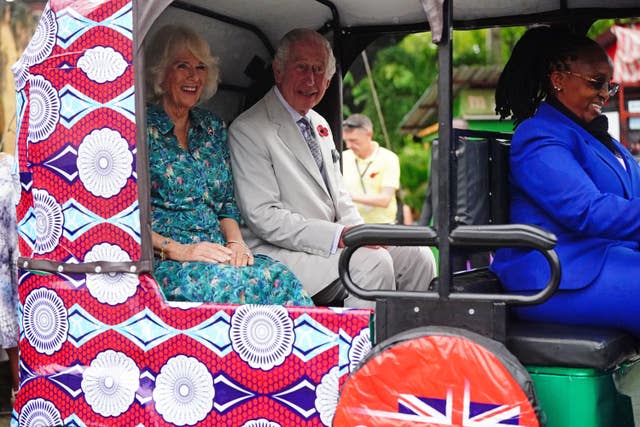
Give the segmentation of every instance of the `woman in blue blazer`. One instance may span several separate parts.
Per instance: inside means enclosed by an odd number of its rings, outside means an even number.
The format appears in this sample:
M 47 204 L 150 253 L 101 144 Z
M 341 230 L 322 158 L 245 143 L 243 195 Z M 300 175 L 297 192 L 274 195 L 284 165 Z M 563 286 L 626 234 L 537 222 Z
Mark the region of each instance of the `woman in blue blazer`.
M 558 32 L 545 26 L 528 30 L 516 46 L 501 76 L 496 93 L 496 110 L 503 118 L 511 116 L 516 127 L 512 142 L 510 163 L 511 207 L 511 222 L 537 225 L 555 234 L 559 240 L 556 247 L 562 270 L 560 290 L 548 301 L 538 306 L 517 309 L 518 316 L 530 320 L 619 327 L 640 336 L 640 168 L 626 148 L 607 133 L 607 117 L 601 114 L 603 106 L 617 91 L 618 85 L 611 82 L 613 68 L 605 51 L 596 43 L 587 37 Z M 528 293 L 541 289 L 549 278 L 548 264 L 541 254 L 533 250 L 506 248 L 498 250 L 491 268 L 509 291 Z

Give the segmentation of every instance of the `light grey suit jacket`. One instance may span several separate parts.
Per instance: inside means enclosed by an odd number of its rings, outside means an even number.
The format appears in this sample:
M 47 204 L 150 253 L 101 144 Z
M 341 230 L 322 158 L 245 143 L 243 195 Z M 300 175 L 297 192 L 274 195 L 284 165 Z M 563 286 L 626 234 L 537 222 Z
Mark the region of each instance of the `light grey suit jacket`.
M 299 276 L 302 268 L 296 264 L 313 263 L 316 256 L 332 259 L 331 263 L 337 265 L 337 256 L 330 253 L 338 225 L 355 225 L 363 222 L 343 184 L 339 161 L 333 159 L 332 152 L 335 146 L 329 125 L 324 118 L 312 110 L 308 113 L 322 152 L 327 178 L 326 185 L 308 147 L 291 115 L 282 104 L 272 88 L 258 103 L 234 120 L 229 130 L 229 143 L 237 202 L 246 225 L 243 229 L 243 234 L 249 246 L 256 252 L 271 256 L 285 263 Z M 321 289 L 320 280 L 314 280 L 318 285 L 310 286 L 301 278 L 311 294 Z M 325 286 L 336 274 L 332 269 L 326 278 Z M 329 131 L 323 138 L 318 131 L 319 126 Z M 308 265 L 314 271 L 319 265 Z M 316 272 L 321 276 L 326 272 Z

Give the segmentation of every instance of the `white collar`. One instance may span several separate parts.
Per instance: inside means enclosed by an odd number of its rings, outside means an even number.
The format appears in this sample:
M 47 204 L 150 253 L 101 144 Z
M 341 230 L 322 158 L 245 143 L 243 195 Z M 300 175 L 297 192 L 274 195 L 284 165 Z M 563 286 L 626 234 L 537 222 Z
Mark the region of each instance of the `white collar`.
M 274 86 L 274 91 L 277 97 L 282 104 L 285 108 L 290 114 L 296 123 L 302 118 L 306 118 L 309 123 L 311 123 L 311 119 L 308 114 L 304 116 L 291 107 L 287 101 L 284 98 L 282 94 L 279 90 L 277 86 Z

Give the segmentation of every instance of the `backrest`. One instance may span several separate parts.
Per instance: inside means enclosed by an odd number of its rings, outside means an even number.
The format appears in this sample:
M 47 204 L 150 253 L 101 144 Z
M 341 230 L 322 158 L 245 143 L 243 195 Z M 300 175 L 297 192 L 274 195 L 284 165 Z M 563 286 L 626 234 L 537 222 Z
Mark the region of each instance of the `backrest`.
M 505 224 L 509 222 L 509 205 L 510 201 L 508 188 L 510 135 L 505 133 L 453 128 L 452 133 L 454 150 L 451 165 L 451 176 L 455 176 L 456 180 L 451 180 L 450 191 L 452 203 L 452 222 L 456 225 L 476 225 Z M 463 271 L 488 266 L 491 258 L 490 252 L 483 248 L 454 248 L 451 263 L 453 271 Z M 430 191 L 427 197 L 431 197 L 434 224 L 437 224 L 438 202 L 437 192 Z M 432 152 L 432 170 L 437 170 L 438 154 L 436 149 L 437 141 Z M 439 177 L 433 173 L 430 189 L 437 188 Z
M 498 132 L 463 129 L 452 129 L 455 143 L 454 161 L 452 165 L 452 175 L 456 176 L 455 185 L 451 188 L 455 223 L 459 225 L 471 225 L 504 224 L 509 222 L 509 189 L 508 189 L 510 134 Z M 431 171 L 436 170 L 438 159 L 436 147 L 437 141 L 433 142 Z M 436 192 L 431 192 L 433 211 L 435 216 L 437 210 L 438 199 Z M 437 188 L 438 176 L 433 173 L 430 184 L 431 188 Z
M 454 171 L 457 177 L 456 186 L 453 190 L 456 216 L 456 223 L 470 225 L 505 224 L 509 222 L 509 155 L 511 134 L 498 132 L 463 129 L 453 129 L 453 135 L 456 145 Z

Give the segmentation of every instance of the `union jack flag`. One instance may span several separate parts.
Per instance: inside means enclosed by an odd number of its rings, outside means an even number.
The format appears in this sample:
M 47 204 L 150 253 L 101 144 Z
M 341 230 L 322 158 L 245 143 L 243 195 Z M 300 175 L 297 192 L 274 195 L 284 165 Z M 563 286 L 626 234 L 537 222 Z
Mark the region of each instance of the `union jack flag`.
M 520 426 L 520 406 L 516 404 L 501 404 L 480 403 L 471 401 L 469 383 L 465 381 L 464 393 L 462 401 L 462 407 L 454 411 L 455 401 L 452 389 L 448 391 L 445 399 L 422 397 L 409 394 L 398 394 L 398 412 L 373 410 L 369 412 L 373 416 L 385 419 L 393 419 L 401 421 L 408 421 L 418 423 L 428 423 L 432 425 L 472 427 L 507 427 Z M 458 420 L 454 419 L 457 415 Z

